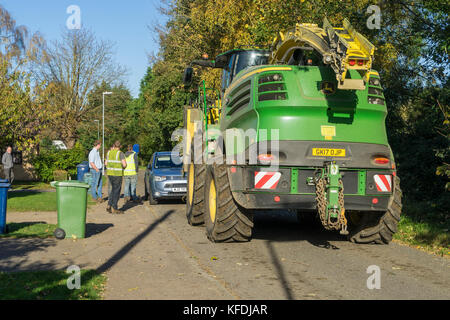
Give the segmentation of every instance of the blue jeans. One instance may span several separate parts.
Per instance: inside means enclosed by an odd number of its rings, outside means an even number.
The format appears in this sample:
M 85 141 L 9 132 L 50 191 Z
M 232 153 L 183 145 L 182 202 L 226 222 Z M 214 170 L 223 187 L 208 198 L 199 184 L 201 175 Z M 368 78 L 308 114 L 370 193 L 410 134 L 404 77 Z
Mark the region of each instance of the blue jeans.
M 97 198 L 101 199 L 102 197 L 102 171 L 96 172 L 95 170 L 91 169 L 90 172 L 92 174 L 91 191 L 92 197 L 95 201 Z
M 134 200 L 138 199 L 137 198 L 136 193 L 137 180 L 137 175 L 132 175 L 134 176 L 124 176 L 125 188 L 124 193 L 124 197 L 130 197 Z

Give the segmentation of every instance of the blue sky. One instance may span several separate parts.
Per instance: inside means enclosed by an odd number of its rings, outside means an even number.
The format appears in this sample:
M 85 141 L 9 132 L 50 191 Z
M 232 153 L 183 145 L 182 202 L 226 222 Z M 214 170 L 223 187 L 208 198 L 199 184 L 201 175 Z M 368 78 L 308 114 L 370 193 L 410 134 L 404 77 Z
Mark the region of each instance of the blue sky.
M 59 39 L 62 31 L 66 26 L 66 22 L 70 15 L 65 12 L 70 5 L 80 6 L 82 26 L 92 29 L 99 39 L 114 41 L 115 45 L 117 62 L 127 67 L 129 71 L 128 84 L 133 96 L 138 96 L 140 82 L 149 64 L 148 54 L 157 53 L 158 49 L 157 37 L 153 30 L 154 25 L 165 23 L 165 17 L 160 14 L 157 9 L 161 5 L 159 0 L 131 0 L 127 1 L 113 0 L 10 0 L 0 0 L 0 4 L 12 15 L 18 25 L 25 25 L 33 32 L 37 31 L 41 32 L 47 41 Z

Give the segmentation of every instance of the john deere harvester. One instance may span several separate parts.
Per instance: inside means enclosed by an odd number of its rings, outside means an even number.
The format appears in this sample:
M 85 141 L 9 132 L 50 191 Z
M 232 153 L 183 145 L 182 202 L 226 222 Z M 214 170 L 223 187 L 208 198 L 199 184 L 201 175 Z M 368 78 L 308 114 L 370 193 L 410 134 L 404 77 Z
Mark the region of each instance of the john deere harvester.
M 336 230 L 356 243 L 389 243 L 396 231 L 401 212 L 401 193 L 394 158 L 386 136 L 385 120 L 387 111 L 379 74 L 372 67 L 375 47 L 345 20 L 342 28 L 333 28 L 325 18 L 322 29 L 314 24 L 297 24 L 295 28 L 277 35 L 270 50 L 254 49 L 234 49 L 220 55 L 214 60 L 194 60 L 186 70 L 184 76 L 185 84 L 190 86 L 195 66 L 223 69 L 221 90 L 208 89 L 203 81 L 196 101 L 185 108 L 185 126 L 188 133 L 185 137 L 185 170 L 188 177 L 188 189 L 186 211 L 188 222 L 192 225 L 205 224 L 208 238 L 213 242 L 232 241 L 248 241 L 252 236 L 253 216 L 258 210 L 277 209 L 289 209 L 298 213 L 316 215 L 326 230 Z

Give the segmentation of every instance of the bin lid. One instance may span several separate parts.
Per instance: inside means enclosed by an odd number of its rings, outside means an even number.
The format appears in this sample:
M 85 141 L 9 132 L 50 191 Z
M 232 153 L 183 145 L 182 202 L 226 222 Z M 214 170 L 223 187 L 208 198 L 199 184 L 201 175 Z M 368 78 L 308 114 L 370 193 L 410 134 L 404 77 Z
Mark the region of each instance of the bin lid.
M 89 167 L 89 162 L 84 162 L 82 163 L 77 165 L 77 168 L 82 167 Z
M 69 181 L 55 181 L 51 182 L 51 186 L 56 188 L 59 187 L 65 187 L 84 188 L 88 189 L 90 188 L 89 184 L 85 183 L 75 180 L 71 180 Z
M 0 188 L 8 188 L 9 189 L 11 185 L 12 184 L 1 182 L 0 183 Z

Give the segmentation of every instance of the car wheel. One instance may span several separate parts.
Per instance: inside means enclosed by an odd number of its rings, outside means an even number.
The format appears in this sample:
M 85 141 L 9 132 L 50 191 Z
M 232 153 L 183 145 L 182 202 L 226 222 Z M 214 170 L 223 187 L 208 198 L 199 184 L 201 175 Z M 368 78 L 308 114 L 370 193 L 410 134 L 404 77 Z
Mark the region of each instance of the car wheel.
M 158 200 L 153 197 L 153 194 L 151 188 L 150 191 L 148 193 L 148 198 L 150 205 L 156 205 L 158 204 Z

